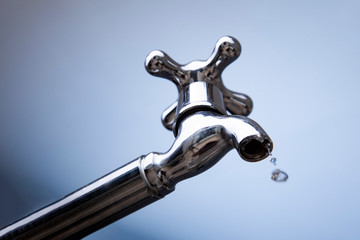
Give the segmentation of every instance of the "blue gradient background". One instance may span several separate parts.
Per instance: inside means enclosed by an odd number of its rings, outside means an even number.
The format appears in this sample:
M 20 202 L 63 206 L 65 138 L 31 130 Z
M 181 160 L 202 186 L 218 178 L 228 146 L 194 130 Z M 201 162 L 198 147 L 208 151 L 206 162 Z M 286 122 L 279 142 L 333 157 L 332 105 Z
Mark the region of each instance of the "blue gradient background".
M 253 164 L 242 161 L 234 150 L 213 168 L 201 175 L 178 184 L 176 191 L 163 199 L 99 231 L 85 239 L 346 239 L 360 239 L 359 117 L 360 37 L 360 1 L 96 1 L 20 1 L 0 0 L 0 223 L 1 227 L 56 200 L 115 169 L 140 155 L 153 151 L 166 151 L 173 142 L 173 135 L 161 126 L 160 115 L 177 97 L 176 89 L 171 82 L 148 75 L 143 64 L 146 56 L 152 49 L 162 49 L 180 63 L 208 58 L 217 40 L 224 35 L 232 35 L 242 43 L 243 51 L 239 59 L 225 70 L 223 78 L 227 88 L 248 94 L 255 104 L 251 117 L 265 129 L 274 141 L 274 155 L 278 160 L 278 166 L 291 176 L 286 184 L 276 183 L 269 179 L 274 167 L 267 161 Z

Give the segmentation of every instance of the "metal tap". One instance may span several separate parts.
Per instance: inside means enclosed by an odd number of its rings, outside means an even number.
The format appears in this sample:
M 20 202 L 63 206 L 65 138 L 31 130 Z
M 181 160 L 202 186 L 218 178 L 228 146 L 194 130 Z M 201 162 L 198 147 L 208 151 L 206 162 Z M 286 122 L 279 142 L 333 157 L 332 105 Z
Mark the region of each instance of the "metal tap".
M 271 139 L 261 127 L 254 121 L 246 117 L 252 111 L 252 101 L 248 96 L 228 90 L 223 84 L 221 78 L 222 71 L 240 55 L 241 49 L 240 43 L 233 37 L 226 36 L 218 40 L 212 54 L 207 61 L 194 61 L 182 66 L 173 60 L 165 53 L 161 51 L 154 51 L 149 54 L 145 62 L 146 70 L 152 75 L 166 78 L 174 82 L 179 92 L 178 100 L 163 112 L 162 119 L 163 125 L 174 133 L 176 139 L 168 151 L 164 153 L 153 152 L 142 156 L 56 202 L 0 230 L 0 239 L 75 239 L 83 237 L 163 197 L 173 191 L 178 182 L 201 173 L 214 165 L 230 150 L 236 149 L 242 159 L 252 162 L 260 161 L 265 158 L 271 153 L 273 146 Z

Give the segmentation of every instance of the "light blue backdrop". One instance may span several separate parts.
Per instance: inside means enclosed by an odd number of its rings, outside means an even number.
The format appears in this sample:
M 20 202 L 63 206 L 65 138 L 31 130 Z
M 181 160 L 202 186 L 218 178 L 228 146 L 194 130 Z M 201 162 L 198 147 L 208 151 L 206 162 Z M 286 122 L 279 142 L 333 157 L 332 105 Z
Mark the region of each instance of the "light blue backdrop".
M 251 117 L 263 127 L 274 141 L 274 155 L 278 160 L 278 167 L 286 171 L 290 177 L 287 183 L 276 183 L 270 180 L 270 174 L 274 167 L 267 160 L 255 164 L 242 161 L 234 150 L 214 167 L 203 174 L 179 184 L 175 192 L 161 200 L 91 235 L 88 239 L 360 239 L 360 177 L 359 139 L 360 67 L 360 5 L 358 1 L 95 1 L 22 1 L 0 0 L 0 227 L 60 198 L 137 157 L 152 151 L 166 151 L 174 141 L 172 133 L 164 129 L 160 121 L 161 112 L 177 98 L 176 89 L 171 82 L 148 75 L 143 66 L 146 55 L 153 49 L 162 49 L 180 63 L 208 58 L 218 38 L 231 34 L 241 42 L 243 49 L 241 57 L 224 71 L 223 78 L 227 88 L 250 95 L 255 105 Z

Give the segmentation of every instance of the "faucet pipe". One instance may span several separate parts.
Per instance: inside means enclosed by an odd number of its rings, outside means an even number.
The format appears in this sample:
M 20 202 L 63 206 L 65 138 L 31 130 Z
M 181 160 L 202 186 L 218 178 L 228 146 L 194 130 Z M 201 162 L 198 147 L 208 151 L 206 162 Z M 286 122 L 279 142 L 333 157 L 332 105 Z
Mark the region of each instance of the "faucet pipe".
M 271 140 L 261 127 L 253 121 L 243 116 L 224 116 L 211 111 L 201 111 L 186 117 L 179 126 L 179 133 L 169 151 L 162 153 L 153 152 L 142 156 L 56 202 L 0 230 L 0 239 L 76 239 L 81 238 L 135 211 L 160 199 L 174 190 L 177 183 L 185 179 L 196 175 L 215 165 L 228 151 L 235 148 L 243 159 L 249 161 L 258 161 L 268 156 L 272 146 Z
M 33 239 L 33 240 L 48 239 L 80 239 L 105 226 L 159 199 L 148 193 L 148 188 L 140 173 L 140 163 L 143 156 L 137 159 L 80 189 L 58 201 L 0 230 L 0 240 Z

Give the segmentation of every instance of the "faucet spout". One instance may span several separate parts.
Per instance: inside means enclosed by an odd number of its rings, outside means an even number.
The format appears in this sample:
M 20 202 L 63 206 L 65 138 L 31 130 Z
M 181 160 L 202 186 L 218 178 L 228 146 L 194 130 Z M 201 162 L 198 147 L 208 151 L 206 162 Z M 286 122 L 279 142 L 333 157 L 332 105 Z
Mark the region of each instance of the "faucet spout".
M 271 139 L 268 135 L 258 123 L 251 119 L 244 116 L 234 115 L 236 116 L 230 116 L 226 118 L 223 118 L 225 123 L 226 128 L 230 130 L 232 134 L 235 138 L 233 143 L 235 148 L 238 152 L 241 158 L 249 162 L 256 162 L 264 159 L 269 156 L 273 149 L 273 143 Z
M 272 141 L 266 133 L 255 121 L 243 116 L 224 116 L 211 111 L 200 111 L 185 118 L 179 125 L 177 137 L 169 150 L 165 153 L 149 153 L 143 160 L 142 164 L 144 176 L 147 181 L 149 189 L 151 189 L 153 194 L 160 197 L 165 195 L 174 190 L 176 184 L 181 181 L 199 174 L 213 166 L 225 155 L 231 150 L 235 148 L 242 159 L 251 162 L 259 161 L 267 157 L 271 152 L 273 145 Z

